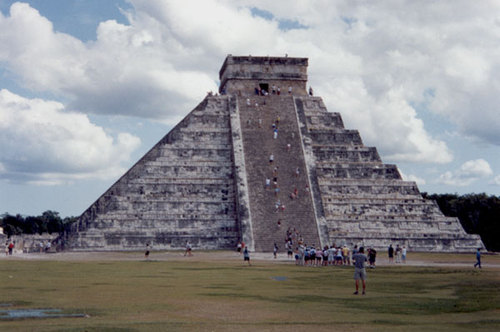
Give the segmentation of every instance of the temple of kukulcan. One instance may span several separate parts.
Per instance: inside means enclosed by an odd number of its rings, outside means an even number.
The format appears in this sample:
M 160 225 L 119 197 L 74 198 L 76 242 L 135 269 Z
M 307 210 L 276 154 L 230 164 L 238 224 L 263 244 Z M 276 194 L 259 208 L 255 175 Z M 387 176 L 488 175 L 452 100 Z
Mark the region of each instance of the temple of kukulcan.
M 61 239 L 65 248 L 74 251 L 143 250 L 148 243 L 155 249 L 183 249 L 187 242 L 195 249 L 234 249 L 240 240 L 253 251 L 272 251 L 275 242 L 282 248 L 288 232 L 307 245 L 360 245 L 382 249 L 391 244 L 403 245 L 412 251 L 470 252 L 484 247 L 479 236 L 465 233 L 458 219 L 444 216 L 434 201 L 423 199 L 415 182 L 403 181 L 396 165 L 383 163 L 375 147 L 365 146 L 358 131 L 344 128 L 341 114 L 327 111 L 322 99 L 307 89 L 308 58 L 236 56 L 228 55 L 220 70 L 220 93 L 210 94 L 84 212 Z

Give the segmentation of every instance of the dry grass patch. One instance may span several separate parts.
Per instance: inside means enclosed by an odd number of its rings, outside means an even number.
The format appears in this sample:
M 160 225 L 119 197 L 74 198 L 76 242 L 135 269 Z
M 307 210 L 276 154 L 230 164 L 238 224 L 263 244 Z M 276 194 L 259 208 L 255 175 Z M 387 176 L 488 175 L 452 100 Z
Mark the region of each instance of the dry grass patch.
M 337 328 L 346 331 L 412 331 L 429 330 L 452 331 L 468 330 L 487 331 L 500 328 L 500 299 L 498 293 L 500 274 L 499 268 L 478 270 L 462 267 L 382 266 L 368 272 L 368 294 L 364 296 L 353 296 L 352 267 L 298 267 L 291 263 L 268 261 L 255 261 L 252 267 L 245 266 L 240 258 L 233 254 L 212 260 L 197 255 L 195 259 L 185 258 L 145 261 L 130 253 L 122 255 L 123 260 L 54 261 L 48 260 L 0 260 L 0 286 L 1 302 L 15 308 L 58 308 L 70 313 L 86 313 L 90 318 L 75 318 L 0 321 L 0 330 L 81 331 L 150 331 L 155 330 L 230 331 L 301 331 L 305 330 L 324 331 Z

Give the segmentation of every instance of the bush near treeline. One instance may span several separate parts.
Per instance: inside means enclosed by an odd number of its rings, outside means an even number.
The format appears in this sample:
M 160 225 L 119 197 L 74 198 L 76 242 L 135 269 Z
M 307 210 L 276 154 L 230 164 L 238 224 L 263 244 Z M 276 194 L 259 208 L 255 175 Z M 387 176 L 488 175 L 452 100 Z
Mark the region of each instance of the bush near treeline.
M 476 234 L 480 235 L 488 251 L 500 251 L 500 197 L 494 196 L 490 196 L 484 193 L 480 194 L 468 194 L 459 196 L 458 194 L 428 194 L 424 192 L 422 196 L 427 199 L 435 200 L 444 214 L 450 217 L 458 217 L 462 225 L 467 233 Z M 5 234 L 10 235 L 26 234 L 59 233 L 64 231 L 72 223 L 78 218 L 72 217 L 60 218 L 59 213 L 51 210 L 45 212 L 40 216 L 32 216 L 24 217 L 18 214 L 14 216 L 7 214 L 2 215 L 0 221 L 0 227 L 3 227 Z
M 424 198 L 435 200 L 444 214 L 450 217 L 458 217 L 463 227 L 467 233 L 475 234 L 479 234 L 488 251 L 500 251 L 500 197 L 496 196 L 490 196 L 484 193 L 480 194 L 468 194 L 464 195 L 450 194 L 435 194 L 429 195 L 426 193 L 421 193 Z
M 41 234 L 47 232 L 50 234 L 63 232 L 66 228 L 78 218 L 74 217 L 67 217 L 63 219 L 60 217 L 58 212 L 48 210 L 39 216 L 29 216 L 25 217 L 18 214 L 14 216 L 7 213 L 2 215 L 0 221 L 0 227 L 2 227 L 5 234 L 9 236 L 13 235 L 28 234 Z

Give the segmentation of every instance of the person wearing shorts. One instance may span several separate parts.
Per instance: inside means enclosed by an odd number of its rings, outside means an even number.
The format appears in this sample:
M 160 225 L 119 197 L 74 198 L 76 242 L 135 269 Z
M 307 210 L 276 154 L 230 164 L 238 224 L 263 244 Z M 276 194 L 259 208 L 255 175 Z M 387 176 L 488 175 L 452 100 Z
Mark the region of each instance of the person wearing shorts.
M 245 247 L 243 252 L 244 260 L 245 261 L 247 261 L 249 266 L 251 265 L 250 262 L 250 257 L 249 252 L 247 247 Z
M 366 289 L 366 273 L 365 264 L 367 260 L 367 258 L 365 254 L 364 253 L 364 248 L 360 246 L 358 254 L 353 255 L 352 259 L 354 263 L 355 269 L 354 275 L 355 283 L 355 289 L 354 295 L 357 295 L 359 290 L 359 280 L 363 281 L 362 282 L 362 294 L 365 295 Z
M 342 262 L 343 260 L 341 247 L 339 247 L 336 249 L 335 264 L 336 265 L 342 265 Z
M 323 255 L 323 251 L 319 248 L 317 248 L 315 253 L 316 257 L 316 266 L 320 266 L 321 264 L 322 257 Z

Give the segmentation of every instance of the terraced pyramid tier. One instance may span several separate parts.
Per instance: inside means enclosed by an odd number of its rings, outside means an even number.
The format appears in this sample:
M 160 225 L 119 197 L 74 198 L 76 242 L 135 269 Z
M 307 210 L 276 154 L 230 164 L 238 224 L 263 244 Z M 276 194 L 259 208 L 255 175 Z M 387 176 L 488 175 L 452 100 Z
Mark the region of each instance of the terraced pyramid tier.
M 149 243 L 153 249 L 183 249 L 188 241 L 193 248 L 214 249 L 233 249 L 240 240 L 252 250 L 272 251 L 275 243 L 282 248 L 286 237 L 291 233 L 296 245 L 299 239 L 308 245 L 362 245 L 384 250 L 390 244 L 404 245 L 411 251 L 447 251 L 470 252 L 484 247 L 479 236 L 465 233 L 457 218 L 444 217 L 435 202 L 423 199 L 416 184 L 402 179 L 396 165 L 384 164 L 375 147 L 365 147 L 358 131 L 345 129 L 340 114 L 328 112 L 321 98 L 311 96 L 306 92 L 308 59 L 304 58 L 276 57 L 239 57 L 227 56 L 220 72 L 220 95 L 209 95 L 141 159 L 86 210 L 69 231 L 59 239 L 68 250 L 141 250 Z

